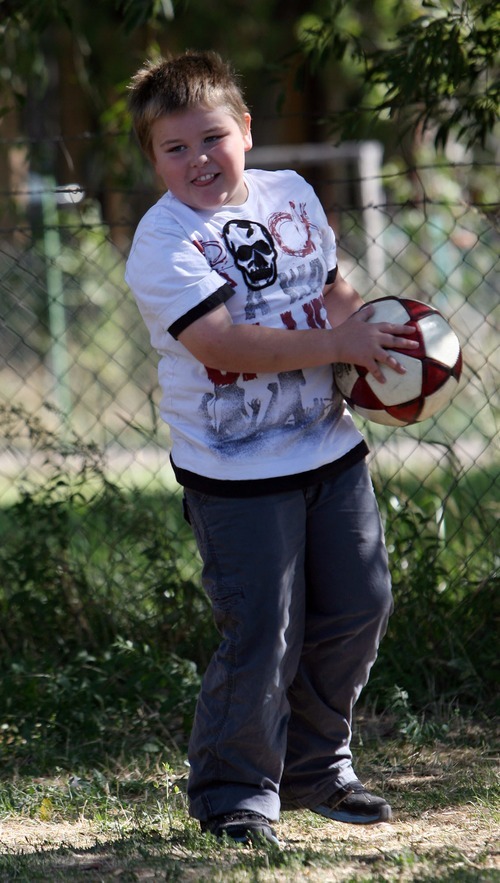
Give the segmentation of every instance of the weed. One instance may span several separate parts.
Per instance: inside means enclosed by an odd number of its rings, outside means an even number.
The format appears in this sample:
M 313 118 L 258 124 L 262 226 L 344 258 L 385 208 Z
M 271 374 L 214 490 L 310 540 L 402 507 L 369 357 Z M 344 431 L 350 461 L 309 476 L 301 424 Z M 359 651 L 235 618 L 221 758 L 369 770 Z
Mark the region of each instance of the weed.
M 0 512 L 0 709 L 0 755 L 5 769 L 42 772 L 56 765 L 73 771 L 80 764 L 101 765 L 106 757 L 146 756 L 153 765 L 166 745 L 176 750 L 185 744 L 190 727 L 200 678 L 217 641 L 209 605 L 199 583 L 199 562 L 190 530 L 184 521 L 177 494 L 167 492 L 149 493 L 122 490 L 107 479 L 104 454 L 75 436 L 61 438 L 18 408 L 2 409 L 3 431 L 12 451 L 18 446 L 43 459 L 43 480 L 23 479 L 19 500 Z M 417 747 L 447 735 L 440 708 L 491 712 L 496 685 L 493 601 L 498 579 L 487 547 L 480 567 L 475 559 L 457 566 L 458 542 L 443 534 L 443 516 L 435 517 L 437 494 L 415 492 L 414 499 L 395 489 L 381 498 L 394 585 L 395 610 L 363 701 L 392 719 L 395 734 Z M 486 513 L 480 525 L 485 530 L 489 523 Z M 445 507 L 453 509 L 451 490 Z
M 331 823 L 311 813 L 285 813 L 277 828 L 282 847 L 267 844 L 254 850 L 241 846 L 224 845 L 201 833 L 198 823 L 187 816 L 184 793 L 185 767 L 181 757 L 163 749 L 153 767 L 147 754 L 121 767 L 115 761 L 98 769 L 83 766 L 70 776 L 61 772 L 51 777 L 16 775 L 0 787 L 0 815 L 6 832 L 10 823 L 24 826 L 25 838 L 38 830 L 57 832 L 59 824 L 64 832 L 58 840 L 37 840 L 21 854 L 5 844 L 0 859 L 0 879 L 7 881 L 70 880 L 153 879 L 241 883 L 297 880 L 324 881 L 409 881 L 423 883 L 444 879 L 452 883 L 496 880 L 491 860 L 495 833 L 494 814 L 488 814 L 487 807 L 494 808 L 494 770 L 484 748 L 492 742 L 493 728 L 472 732 L 470 726 L 455 744 L 452 736 L 420 751 L 397 739 L 384 742 L 385 759 L 381 756 L 379 740 L 365 739 L 363 755 L 364 774 L 379 779 L 390 759 L 390 790 L 396 817 L 392 825 L 362 831 Z M 468 748 L 467 742 L 483 744 L 483 752 Z M 460 820 L 455 829 L 450 826 L 449 817 Z M 68 835 L 68 823 L 72 823 L 73 835 Z M 90 833 L 82 839 L 82 830 Z
M 395 609 L 366 693 L 366 698 L 376 695 L 391 709 L 399 690 L 399 702 L 395 708 L 401 712 L 404 695 L 406 734 L 417 739 L 433 737 L 432 728 L 424 725 L 423 718 L 411 717 L 409 696 L 415 708 L 428 711 L 436 702 L 474 706 L 495 698 L 498 664 L 491 627 L 498 596 L 499 579 L 494 558 L 479 578 L 476 561 L 470 575 L 465 572 L 460 546 L 442 553 L 448 542 L 440 533 L 439 524 L 432 518 L 424 499 L 421 507 L 416 501 L 393 495 L 382 501 L 393 586 Z

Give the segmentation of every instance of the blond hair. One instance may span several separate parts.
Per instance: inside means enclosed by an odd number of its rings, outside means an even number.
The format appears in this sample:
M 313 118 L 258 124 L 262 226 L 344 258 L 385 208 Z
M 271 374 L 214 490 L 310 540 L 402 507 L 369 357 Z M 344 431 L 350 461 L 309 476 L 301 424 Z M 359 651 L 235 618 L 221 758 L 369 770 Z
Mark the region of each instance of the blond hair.
M 147 62 L 132 78 L 129 85 L 129 98 L 128 103 L 134 129 L 140 145 L 149 158 L 153 158 L 152 150 L 151 127 L 154 121 L 166 114 L 201 107 L 211 108 L 222 107 L 232 116 L 244 132 L 244 116 L 248 109 L 232 68 L 217 53 L 210 51 L 189 51 L 177 57 Z

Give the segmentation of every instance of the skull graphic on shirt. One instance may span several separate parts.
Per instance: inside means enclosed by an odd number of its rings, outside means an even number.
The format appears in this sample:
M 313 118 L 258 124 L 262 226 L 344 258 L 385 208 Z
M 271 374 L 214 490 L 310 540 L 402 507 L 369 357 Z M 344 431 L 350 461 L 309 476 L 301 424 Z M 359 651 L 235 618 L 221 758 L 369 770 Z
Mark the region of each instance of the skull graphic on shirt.
M 223 229 L 223 237 L 236 266 L 241 272 L 248 288 L 256 291 L 273 284 L 277 277 L 277 252 L 272 237 L 264 226 L 256 222 L 232 220 L 226 223 Z

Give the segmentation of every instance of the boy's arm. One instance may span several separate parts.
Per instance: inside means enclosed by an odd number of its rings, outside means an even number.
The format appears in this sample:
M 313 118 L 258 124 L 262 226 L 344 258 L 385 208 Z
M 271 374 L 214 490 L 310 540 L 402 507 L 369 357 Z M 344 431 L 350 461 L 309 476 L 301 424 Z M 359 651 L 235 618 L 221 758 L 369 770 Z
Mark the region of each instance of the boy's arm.
M 337 270 L 337 273 L 334 282 L 324 287 L 323 294 L 328 317 L 330 324 L 334 327 L 338 326 L 364 305 L 363 300 L 351 284 L 346 281 Z
M 351 287 L 341 277 L 328 293 L 327 298 L 335 292 L 335 307 L 332 299 L 327 308 L 330 317 L 330 309 L 336 325 L 329 329 L 290 330 L 249 324 L 234 324 L 226 305 L 220 305 L 191 324 L 179 334 L 178 340 L 204 365 L 224 371 L 241 373 L 282 372 L 309 368 L 337 362 L 353 362 L 367 368 L 378 381 L 384 382 L 380 364 L 388 365 L 399 373 L 405 373 L 404 368 L 386 349 L 395 346 L 407 349 L 415 348 L 419 343 L 408 339 L 408 326 L 385 323 L 368 324 L 366 320 L 371 314 L 369 310 L 351 315 L 363 303 Z

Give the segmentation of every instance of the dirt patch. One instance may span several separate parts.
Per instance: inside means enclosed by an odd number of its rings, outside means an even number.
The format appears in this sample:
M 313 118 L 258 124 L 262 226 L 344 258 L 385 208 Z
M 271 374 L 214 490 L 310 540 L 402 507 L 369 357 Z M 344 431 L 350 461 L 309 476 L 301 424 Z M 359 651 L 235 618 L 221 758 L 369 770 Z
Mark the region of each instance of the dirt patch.
M 304 878 L 314 880 L 342 881 L 353 878 L 371 879 L 365 876 L 371 871 L 374 877 L 388 875 L 386 879 L 411 880 L 416 872 L 422 874 L 433 866 L 445 864 L 453 865 L 462 864 L 466 867 L 478 869 L 477 881 L 481 880 L 480 873 L 486 869 L 498 871 L 500 881 L 500 828 L 473 809 L 469 811 L 459 810 L 448 810 L 424 813 L 419 819 L 397 820 L 391 823 L 373 826 L 319 825 L 315 823 L 313 832 L 304 832 L 297 820 L 289 823 L 281 833 L 286 835 L 289 843 L 304 843 L 324 847 L 326 842 L 330 844 L 333 854 L 344 851 L 344 858 L 341 869 L 331 869 L 323 876 Z
M 437 743 L 416 749 L 412 745 L 379 741 L 377 756 L 365 757 L 364 780 L 368 788 L 383 794 L 393 807 L 394 821 L 376 826 L 349 825 L 332 822 L 310 812 L 285 812 L 275 827 L 282 846 L 259 849 L 221 845 L 201 835 L 197 823 L 187 818 L 183 771 L 174 779 L 155 769 L 150 778 L 137 779 L 135 773 L 123 771 L 102 805 L 102 793 L 95 783 L 79 796 L 78 790 L 69 800 L 67 784 L 62 777 L 32 780 L 25 788 L 30 797 L 29 811 L 18 801 L 20 814 L 0 820 L 0 883 L 67 883 L 156 880 L 192 883 L 346 883 L 484 883 L 500 883 L 500 816 L 498 812 L 498 755 L 488 732 L 467 728 L 468 744 L 454 745 Z M 51 818 L 41 813 L 54 812 Z
M 464 809 L 425 813 L 418 819 L 396 818 L 393 822 L 375 826 L 354 826 L 328 822 L 310 813 L 285 813 L 276 828 L 282 843 L 281 860 L 262 861 L 260 868 L 244 869 L 243 855 L 250 858 L 248 850 L 225 848 L 209 860 L 180 846 L 168 831 L 162 832 L 153 851 L 147 844 L 142 852 L 136 845 L 124 856 L 118 846 L 124 842 L 123 834 L 113 836 L 82 820 L 74 824 L 28 820 L 4 821 L 0 830 L 1 852 L 22 857 L 37 856 L 35 879 L 105 880 L 109 879 L 202 881 L 211 880 L 309 881 L 314 883 L 342 883 L 349 881 L 390 880 L 404 881 L 445 879 L 444 873 L 436 877 L 438 867 L 466 875 L 450 878 L 475 881 L 500 879 L 500 826 L 477 806 Z M 3 879 L 31 879 L 17 874 Z M 162 852 L 170 870 L 161 861 Z

